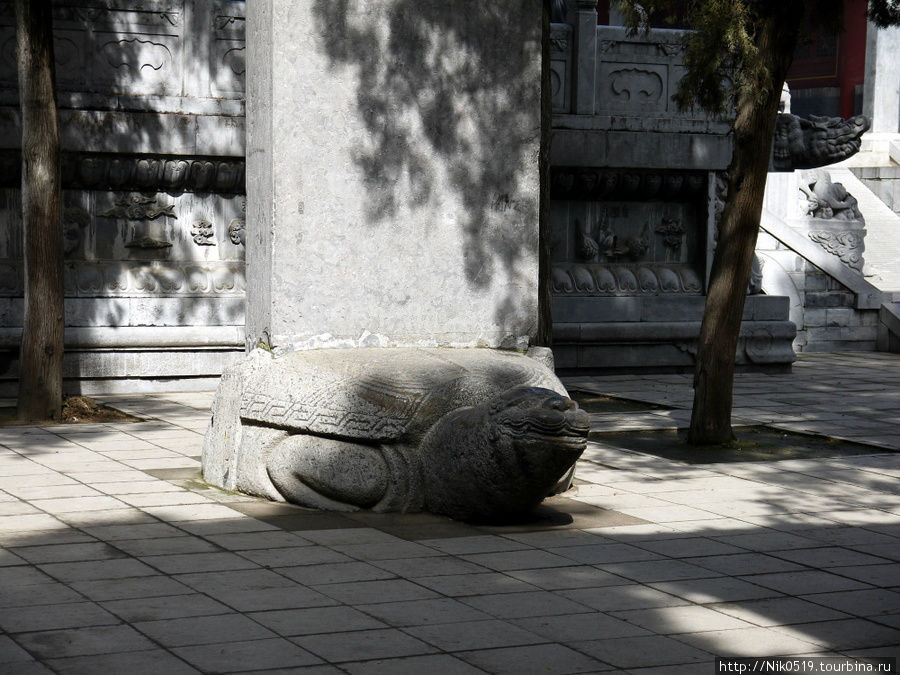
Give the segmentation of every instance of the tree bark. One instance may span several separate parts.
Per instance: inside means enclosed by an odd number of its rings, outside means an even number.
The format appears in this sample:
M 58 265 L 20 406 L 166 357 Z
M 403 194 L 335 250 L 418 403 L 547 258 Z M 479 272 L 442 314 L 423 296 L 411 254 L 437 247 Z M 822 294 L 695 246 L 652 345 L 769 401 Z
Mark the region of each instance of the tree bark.
M 22 122 L 22 194 L 25 281 L 23 337 L 20 350 L 18 416 L 22 420 L 58 419 L 61 413 L 64 318 L 63 283 L 63 247 L 61 213 L 60 140 L 56 99 L 51 0 L 16 0 L 18 80 Z
M 538 325 L 534 343 L 538 346 L 552 347 L 551 285 L 551 281 L 549 186 L 549 163 L 551 132 L 552 101 L 550 82 L 549 46 L 550 30 L 550 11 L 548 2 L 543 2 L 542 31 L 541 111 L 541 134 L 539 163 L 540 181 L 538 274 Z
M 756 43 L 770 75 L 770 87 L 761 101 L 755 93 L 738 96 L 733 133 L 734 147 L 732 161 L 727 172 L 729 189 L 721 218 L 700 334 L 694 380 L 694 398 L 688 443 L 695 445 L 723 444 L 735 440 L 731 424 L 735 361 L 742 317 L 759 226 L 777 111 L 783 83 L 797 43 L 803 3 L 788 1 L 782 10 L 760 20 L 756 28 Z

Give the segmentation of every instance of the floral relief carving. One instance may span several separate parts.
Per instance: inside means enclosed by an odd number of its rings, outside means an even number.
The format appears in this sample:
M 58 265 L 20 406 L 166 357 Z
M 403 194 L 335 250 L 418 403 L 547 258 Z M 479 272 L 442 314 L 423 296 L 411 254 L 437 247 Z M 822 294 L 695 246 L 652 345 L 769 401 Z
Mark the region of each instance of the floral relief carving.
M 808 235 L 810 239 L 818 243 L 827 251 L 836 256 L 849 267 L 858 271 L 862 271 L 863 265 L 864 240 L 861 232 L 847 231 L 840 232 L 818 231 L 810 231 Z
M 676 251 L 680 249 L 682 244 L 683 236 L 686 230 L 681 222 L 675 219 L 663 217 L 660 225 L 656 227 L 655 232 L 663 236 L 663 242 L 666 247 Z
M 202 246 L 211 246 L 216 244 L 214 224 L 204 218 L 194 223 L 190 232 L 195 244 Z

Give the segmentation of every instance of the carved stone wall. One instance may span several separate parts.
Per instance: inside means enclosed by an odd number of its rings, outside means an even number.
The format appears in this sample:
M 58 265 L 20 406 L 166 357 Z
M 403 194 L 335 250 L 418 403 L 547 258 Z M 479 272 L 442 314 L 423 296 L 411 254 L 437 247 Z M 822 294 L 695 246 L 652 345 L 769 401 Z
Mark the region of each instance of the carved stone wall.
M 624 27 L 598 26 L 594 2 L 578 2 L 566 19 L 571 23 L 552 25 L 553 139 L 551 150 L 551 238 L 554 352 L 557 368 L 577 371 L 693 367 L 721 196 L 716 177 L 727 168 L 731 158 L 730 119 L 710 116 L 701 110 L 679 110 L 673 99 L 685 70 L 682 31 L 656 29 L 630 36 Z M 749 296 L 737 354 L 738 364 L 783 368 L 795 358 L 790 345 L 796 331 L 788 319 L 788 298 Z
M 125 0 L 115 3 L 96 0 L 54 2 L 55 45 L 63 153 L 62 159 L 67 347 L 65 370 L 69 391 L 103 391 L 207 384 L 243 352 L 239 329 L 244 324 L 244 2 L 221 0 Z M 0 0 L 0 318 L 0 392 L 9 393 L 15 389 L 15 356 L 22 324 L 22 249 L 18 96 L 16 75 L 13 3 Z
M 97 0 L 64 0 L 54 3 L 54 22 L 57 82 L 61 107 L 96 108 L 107 107 L 119 97 L 141 97 L 146 101 L 139 109 L 166 109 L 180 104 L 173 101 L 152 108 L 146 105 L 147 96 L 239 100 L 244 90 L 244 3 L 226 0 L 124 0 L 114 3 Z M 16 86 L 14 17 L 11 1 L 0 2 L 0 85 L 9 101 Z M 181 101 L 182 106 L 202 105 L 202 101 Z M 93 94 L 86 102 L 84 94 Z
M 708 189 L 706 174 L 657 171 L 599 170 L 555 168 L 551 175 L 551 255 L 553 262 L 553 293 L 569 295 L 631 295 L 669 293 L 701 294 L 703 290 Z
M 553 24 L 551 29 L 550 42 L 550 79 L 552 103 L 552 109 L 554 113 L 564 113 L 569 111 L 569 103 L 571 99 L 573 66 L 572 57 L 573 35 L 572 27 L 567 24 Z
M 551 32 L 551 80 L 553 96 L 554 128 L 551 162 L 558 166 L 605 166 L 686 169 L 705 171 L 725 169 L 730 159 L 730 119 L 710 116 L 701 110 L 679 110 L 672 98 L 685 71 L 682 41 L 685 31 L 654 29 L 645 34 L 629 35 L 624 27 L 596 26 L 596 11 L 580 11 L 572 19 L 576 24 L 553 24 Z

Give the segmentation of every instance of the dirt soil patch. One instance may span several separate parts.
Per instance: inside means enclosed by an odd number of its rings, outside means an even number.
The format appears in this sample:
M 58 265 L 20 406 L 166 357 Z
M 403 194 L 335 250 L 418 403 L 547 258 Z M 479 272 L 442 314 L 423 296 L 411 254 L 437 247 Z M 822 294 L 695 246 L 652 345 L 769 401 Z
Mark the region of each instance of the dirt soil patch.
M 742 462 L 754 461 L 759 462 L 793 459 L 809 459 L 885 453 L 887 449 L 825 436 L 806 434 L 759 425 L 755 426 L 734 427 L 737 441 L 726 445 L 691 446 L 686 443 L 687 429 L 665 429 L 603 433 L 592 433 L 590 439 L 614 446 L 691 464 Z
M 141 419 L 100 403 L 88 397 L 82 396 L 72 396 L 65 399 L 60 420 L 49 420 L 24 422 L 16 419 L 16 407 L 6 407 L 0 408 L 0 425 L 5 426 L 28 424 L 70 424 L 139 422 Z
M 662 405 L 612 396 L 574 389 L 569 391 L 569 396 L 578 403 L 579 407 L 589 413 L 604 413 L 635 412 L 657 410 L 666 410 L 671 408 Z

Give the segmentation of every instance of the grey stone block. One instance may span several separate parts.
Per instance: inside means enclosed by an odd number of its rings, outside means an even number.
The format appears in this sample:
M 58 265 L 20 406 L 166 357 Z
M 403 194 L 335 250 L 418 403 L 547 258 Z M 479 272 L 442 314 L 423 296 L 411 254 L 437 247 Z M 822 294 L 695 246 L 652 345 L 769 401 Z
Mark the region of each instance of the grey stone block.
M 581 324 L 580 343 L 605 342 L 621 343 L 634 342 L 668 342 L 674 340 L 695 339 L 699 335 L 700 321 L 682 321 L 678 322 L 616 322 Z
M 804 349 L 805 352 L 815 352 L 819 353 L 826 352 L 855 351 L 863 352 L 872 351 L 876 351 L 877 346 L 875 341 L 846 341 L 835 340 L 831 341 L 811 341 Z
M 691 367 L 694 363 L 694 359 L 691 353 L 673 344 L 613 344 L 609 345 L 586 345 L 579 348 L 578 368 L 601 368 L 608 369 L 625 368 L 670 367 Z
M 131 298 L 128 317 L 129 325 L 172 326 L 184 325 L 205 326 L 244 325 L 245 301 L 243 297 L 177 297 L 173 298 Z
M 129 324 L 131 300 L 130 298 L 65 298 L 65 317 L 67 326 L 120 326 Z
M 807 277 L 806 273 L 802 271 L 796 272 L 790 272 L 788 275 L 795 287 L 798 291 L 802 291 L 806 290 L 806 281 Z
M 805 287 L 807 291 L 823 291 L 827 289 L 828 278 L 823 273 L 808 273 L 806 276 L 806 280 Z
M 587 130 L 561 128 L 566 122 L 558 117 L 554 122 L 554 135 L 551 150 L 551 164 L 574 166 L 622 166 L 622 158 L 627 157 L 628 166 L 638 168 L 660 168 L 664 163 L 666 168 L 678 169 L 722 170 L 727 168 L 731 153 L 730 139 L 725 136 L 714 136 L 702 130 L 698 133 L 678 133 L 678 129 L 672 129 L 673 133 L 661 133 L 657 130 L 636 128 L 628 131 L 611 130 L 607 122 L 607 129 Z M 658 123 L 660 119 L 653 119 L 650 123 Z
M 874 342 L 877 337 L 877 326 L 856 326 L 854 327 L 839 327 L 809 328 L 808 332 L 810 343 L 831 342 Z
M 149 379 L 178 378 L 205 376 L 219 376 L 227 366 L 234 363 L 243 357 L 243 349 L 226 349 L 146 350 L 119 351 L 115 350 L 71 350 L 66 353 L 64 360 L 64 377 L 75 378 L 88 374 L 93 378 L 145 378 Z
M 840 328 L 840 332 L 841 339 L 849 341 L 870 342 L 874 342 L 877 338 L 877 326 L 848 326 Z
M 830 276 L 825 276 L 825 289 L 829 291 L 847 292 L 847 288 L 841 282 L 834 278 Z
M 811 292 L 807 291 L 805 295 L 805 306 L 809 308 L 825 308 L 848 307 L 853 306 L 855 299 L 854 294 L 829 291 L 825 292 Z
M 557 369 L 564 369 L 575 368 L 578 364 L 578 353 L 579 347 L 572 345 L 555 345 L 553 349 L 555 365 Z
M 22 327 L 24 318 L 24 301 L 20 298 L 0 298 L 0 326 L 11 327 Z
M 807 307 L 803 314 L 803 318 L 804 322 L 807 327 L 824 327 L 826 324 L 826 310 L 823 308 L 811 308 Z
M 675 295 L 647 297 L 643 300 L 641 320 L 645 322 L 686 322 L 702 320 L 705 302 L 705 297 L 701 296 Z
M 861 326 L 877 326 L 879 322 L 879 310 L 858 310 L 858 314 Z
M 826 310 L 826 321 L 825 325 L 829 327 L 835 327 L 859 325 L 859 321 L 856 317 L 856 312 L 848 308 L 835 308 Z
M 641 320 L 643 299 L 639 297 L 562 297 L 558 296 L 553 298 L 552 305 L 553 322 L 570 323 L 585 323 L 601 321 L 613 321 L 624 322 Z
M 553 339 L 555 344 L 569 344 L 579 342 L 581 335 L 581 323 L 554 323 L 553 328 Z
M 790 308 L 790 302 L 789 298 L 785 296 L 763 295 L 749 296 L 745 302 L 744 320 L 750 319 L 758 321 L 769 321 L 786 320 L 788 316 Z

